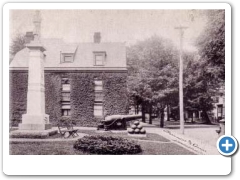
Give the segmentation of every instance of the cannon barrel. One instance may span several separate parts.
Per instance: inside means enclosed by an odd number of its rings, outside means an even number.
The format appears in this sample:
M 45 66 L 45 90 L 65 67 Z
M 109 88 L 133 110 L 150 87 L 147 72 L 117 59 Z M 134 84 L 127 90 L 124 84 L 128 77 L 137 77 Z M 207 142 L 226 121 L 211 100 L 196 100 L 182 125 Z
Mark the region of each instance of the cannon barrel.
M 124 119 L 127 121 L 135 120 L 140 118 L 143 116 L 139 115 L 109 115 L 111 116 L 106 116 L 104 120 L 101 121 L 104 122 L 111 122 L 115 120 L 119 120 Z
M 103 125 L 105 130 L 114 129 L 124 129 L 128 128 L 126 126 L 126 122 L 129 121 L 135 120 L 141 118 L 141 115 L 109 115 L 111 116 L 106 116 L 104 120 L 101 121 L 101 122 Z

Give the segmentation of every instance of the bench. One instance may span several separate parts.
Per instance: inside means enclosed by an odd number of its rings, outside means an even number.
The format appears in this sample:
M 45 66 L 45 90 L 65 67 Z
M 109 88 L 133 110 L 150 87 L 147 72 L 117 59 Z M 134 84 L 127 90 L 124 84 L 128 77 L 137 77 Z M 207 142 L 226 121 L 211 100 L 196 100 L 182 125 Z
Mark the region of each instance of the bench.
M 78 132 L 78 129 L 74 129 L 73 126 L 73 124 L 72 123 L 68 124 L 63 124 L 59 123 L 58 126 L 59 132 L 63 138 L 69 138 L 71 135 L 73 138 L 79 136 L 77 132 Z

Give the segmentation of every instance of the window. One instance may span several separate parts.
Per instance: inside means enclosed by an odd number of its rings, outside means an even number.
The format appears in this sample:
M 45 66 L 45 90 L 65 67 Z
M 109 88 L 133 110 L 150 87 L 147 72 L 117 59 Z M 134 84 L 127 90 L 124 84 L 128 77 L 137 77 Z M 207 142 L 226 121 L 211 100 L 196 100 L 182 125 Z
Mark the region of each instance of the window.
M 217 108 L 217 118 L 220 119 L 222 118 L 224 114 L 223 113 L 223 105 L 218 105 Z
M 95 91 L 101 91 L 102 93 L 103 87 L 102 88 L 103 85 L 101 80 L 95 80 L 94 85 L 95 83 Z
M 62 91 L 69 91 L 70 93 L 70 84 L 62 84 Z
M 102 117 L 103 115 L 103 108 L 102 103 L 95 103 L 94 106 L 94 116 L 97 117 Z
M 71 115 L 71 111 L 70 104 L 66 103 L 65 105 L 63 102 L 62 107 L 62 116 L 70 116 Z
M 94 82 L 95 86 L 94 91 L 95 89 L 95 95 L 94 110 L 94 116 L 97 117 L 102 117 L 103 115 L 103 82 L 100 80 L 95 80 Z
M 61 53 L 61 63 L 72 63 L 74 60 L 74 54 L 72 53 Z
M 211 99 L 213 99 L 213 103 L 219 103 L 219 96 L 216 96 Z
M 70 110 L 71 109 L 62 109 L 62 116 L 70 116 L 71 115 Z
M 62 92 L 62 101 L 69 101 L 70 103 L 70 93 L 68 92 Z
M 65 55 L 64 58 L 64 62 L 73 62 L 73 56 L 67 55 Z
M 105 52 L 94 52 L 94 65 L 99 66 L 103 66 L 105 62 L 106 54 Z
M 68 78 L 62 78 L 62 108 L 61 106 L 62 112 L 62 116 L 70 116 L 71 114 L 70 98 L 70 83 Z
M 70 63 L 74 62 L 75 55 L 77 50 L 78 46 L 69 44 L 65 46 L 61 46 L 60 57 L 60 63 Z
M 95 65 L 103 65 L 103 59 L 104 59 L 102 55 L 96 55 L 95 58 Z
M 103 94 L 104 93 L 100 92 L 95 91 L 95 102 L 102 102 L 103 100 Z

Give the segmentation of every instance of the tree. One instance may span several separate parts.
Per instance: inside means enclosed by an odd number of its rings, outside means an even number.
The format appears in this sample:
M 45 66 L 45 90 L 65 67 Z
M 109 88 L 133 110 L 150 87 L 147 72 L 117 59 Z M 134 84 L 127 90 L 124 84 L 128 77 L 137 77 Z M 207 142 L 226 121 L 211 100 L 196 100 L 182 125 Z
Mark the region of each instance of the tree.
M 10 62 L 12 61 L 17 52 L 18 52 L 24 48 L 25 48 L 26 41 L 25 40 L 25 35 L 19 34 L 17 34 L 12 40 L 10 47 Z
M 147 109 L 150 113 L 151 111 L 156 108 L 161 119 L 161 126 L 163 126 L 164 110 L 167 105 L 177 101 L 175 98 L 178 91 L 178 73 L 177 56 L 178 52 L 172 42 L 166 39 L 156 36 L 152 36 L 154 37 L 139 42 L 132 46 L 127 49 L 127 58 L 129 70 L 128 82 L 128 86 L 130 97 L 135 100 L 131 101 L 141 104 L 142 108 L 143 122 L 145 122 L 145 113 Z M 150 115 L 150 121 L 151 119 L 151 113 Z
M 202 116 L 206 123 L 210 124 L 211 122 L 208 116 L 208 112 L 212 110 L 213 108 L 212 92 L 208 82 L 208 76 L 205 75 L 205 69 L 206 67 L 202 65 L 206 63 L 205 62 L 200 60 L 192 55 L 188 55 L 188 57 L 187 58 L 185 54 L 185 59 L 189 59 L 188 60 L 186 64 L 186 68 L 184 72 L 184 101 L 185 109 L 194 109 L 200 111 L 202 111 Z
M 208 79 L 208 83 L 214 87 L 217 87 L 222 86 L 225 80 L 225 11 L 223 10 L 212 10 L 207 12 L 208 21 L 205 29 L 201 35 L 199 37 L 197 41 L 197 45 L 199 49 L 199 54 L 201 58 L 200 60 L 201 62 L 201 68 L 205 71 L 204 74 Z
M 202 111 L 203 118 L 207 123 L 211 123 L 208 114 L 213 108 L 213 100 L 212 98 L 221 86 L 224 86 L 225 76 L 225 22 L 224 18 L 225 14 L 224 10 L 213 10 L 207 12 L 208 21 L 205 29 L 198 39 L 196 44 L 199 49 L 199 57 L 197 58 L 193 55 L 185 55 L 185 59 L 189 59 L 186 65 L 184 80 L 185 88 L 184 87 L 185 106 L 197 109 Z

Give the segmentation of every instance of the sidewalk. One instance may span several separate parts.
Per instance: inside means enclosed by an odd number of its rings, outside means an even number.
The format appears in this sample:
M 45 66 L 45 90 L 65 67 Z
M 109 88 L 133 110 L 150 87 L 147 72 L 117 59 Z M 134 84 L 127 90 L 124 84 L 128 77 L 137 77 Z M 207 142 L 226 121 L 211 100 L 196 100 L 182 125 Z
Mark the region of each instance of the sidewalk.
M 185 134 L 184 136 L 176 131 L 173 131 L 168 129 L 160 128 L 152 128 L 146 127 L 146 131 L 149 132 L 158 134 L 181 146 L 188 150 L 200 155 L 217 155 L 219 154 L 216 147 L 203 141 L 197 139 Z
M 215 131 L 219 129 L 219 125 L 213 124 L 208 125 L 208 124 L 193 123 L 187 122 L 188 123 L 184 123 L 184 135 L 185 135 L 198 140 L 204 143 L 211 145 L 215 147 L 216 145 L 217 139 L 219 138 L 217 133 Z M 171 130 L 171 131 L 176 133 L 181 134 L 180 129 L 180 122 L 178 121 L 165 121 L 164 124 L 164 129 L 166 129 Z M 152 123 L 157 127 L 159 127 L 159 122 L 155 121 Z
M 195 123 L 185 123 L 184 128 L 184 135 L 181 133 L 180 128 L 180 122 L 178 121 L 165 121 L 164 124 L 164 128 L 160 128 L 159 126 L 160 122 L 156 120 L 152 124 L 144 123 L 145 129 L 149 132 L 155 133 L 167 138 L 181 146 L 187 148 L 185 149 L 191 150 L 198 154 L 202 154 L 217 155 L 219 154 L 217 150 L 216 144 L 218 137 L 218 135 L 215 130 L 216 130 L 220 127 L 217 125 L 210 125 Z

